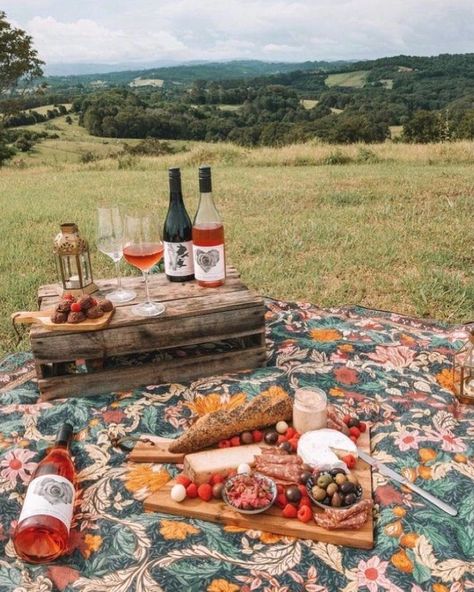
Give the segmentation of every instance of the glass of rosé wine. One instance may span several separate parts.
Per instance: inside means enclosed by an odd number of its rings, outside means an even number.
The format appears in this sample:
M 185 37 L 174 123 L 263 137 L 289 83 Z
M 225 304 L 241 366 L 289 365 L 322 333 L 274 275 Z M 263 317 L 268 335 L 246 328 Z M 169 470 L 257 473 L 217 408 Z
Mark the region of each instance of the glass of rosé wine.
M 159 222 L 153 214 L 153 216 L 146 212 L 139 211 L 126 214 L 124 220 L 124 242 L 123 255 L 127 262 L 142 271 L 145 283 L 146 302 L 133 306 L 131 310 L 136 316 L 153 317 L 157 316 L 163 313 L 165 309 L 164 304 L 151 301 L 149 290 L 149 273 L 152 267 L 162 259 L 164 250 L 164 246 L 161 239 Z

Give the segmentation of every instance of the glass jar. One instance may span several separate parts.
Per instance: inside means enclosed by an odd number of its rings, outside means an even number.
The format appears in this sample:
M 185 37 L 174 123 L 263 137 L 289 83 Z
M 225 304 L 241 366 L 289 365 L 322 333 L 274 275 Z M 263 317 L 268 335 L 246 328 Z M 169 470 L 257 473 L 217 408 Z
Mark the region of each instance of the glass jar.
M 327 427 L 327 398 L 325 392 L 318 388 L 314 387 L 308 387 L 304 388 L 300 388 L 295 391 L 295 396 L 293 408 L 293 427 L 301 434 L 309 431 L 321 429 Z

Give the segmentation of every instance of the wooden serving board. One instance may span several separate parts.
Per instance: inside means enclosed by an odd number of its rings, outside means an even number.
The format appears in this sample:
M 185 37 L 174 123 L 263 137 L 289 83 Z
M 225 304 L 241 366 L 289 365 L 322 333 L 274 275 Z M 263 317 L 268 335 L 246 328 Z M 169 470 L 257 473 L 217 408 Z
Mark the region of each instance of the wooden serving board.
M 250 515 L 242 514 L 232 509 L 221 500 L 216 500 L 205 502 L 199 499 L 188 499 L 180 503 L 173 501 L 170 496 L 170 491 L 176 481 L 172 480 L 160 490 L 147 498 L 144 503 L 145 510 L 204 520 L 254 530 L 260 530 L 282 535 L 363 549 L 372 549 L 374 545 L 373 518 L 371 514 L 362 528 L 357 530 L 326 530 L 316 525 L 313 521 L 304 524 L 296 519 L 289 519 L 282 517 L 280 509 L 274 506 L 262 514 Z M 371 467 L 358 458 L 356 466 L 352 471 L 358 478 L 363 490 L 362 498 L 372 498 L 372 486 Z M 367 430 L 359 439 L 358 445 L 361 449 L 370 453 L 370 438 Z M 325 511 L 313 505 L 313 512 Z
M 40 323 L 45 328 L 52 331 L 71 332 L 76 332 L 93 331 L 107 327 L 116 309 L 109 312 L 105 312 L 100 318 L 92 319 L 87 318 L 83 321 L 78 323 L 52 323 L 50 316 L 54 313 L 54 309 L 49 310 L 33 311 L 24 311 L 13 313 L 11 316 L 13 323 L 26 324 Z
M 147 441 L 137 441 L 133 449 L 129 454 L 127 460 L 129 461 L 141 463 L 159 463 L 182 464 L 184 461 L 185 453 L 173 453 L 168 450 L 169 444 L 174 440 L 152 435 L 143 435 L 142 438 Z

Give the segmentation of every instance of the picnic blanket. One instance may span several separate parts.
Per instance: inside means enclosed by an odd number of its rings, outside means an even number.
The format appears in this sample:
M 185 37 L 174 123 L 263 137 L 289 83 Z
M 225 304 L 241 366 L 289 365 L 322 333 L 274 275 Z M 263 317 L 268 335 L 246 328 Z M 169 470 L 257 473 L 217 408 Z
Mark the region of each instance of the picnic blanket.
M 0 590 L 22 592 L 75 591 L 90 592 L 165 591 L 250 592 L 337 591 L 456 592 L 474 588 L 474 498 L 472 452 L 474 410 L 457 404 L 451 392 L 451 354 L 466 336 L 461 327 L 454 327 L 356 307 L 321 309 L 309 304 L 266 300 L 268 367 L 184 384 L 162 385 L 93 397 L 41 402 L 32 375 L 33 364 L 30 354 L 13 354 L 0 364 L 1 409 L 0 423 Z M 296 386 L 316 385 L 326 391 L 331 402 L 345 413 L 357 413 L 371 428 L 373 454 L 410 479 L 458 508 L 459 515 L 452 518 L 374 472 L 376 507 L 375 548 L 369 552 L 199 521 L 143 511 L 143 499 L 158 489 L 179 470 L 173 465 L 126 464 L 126 454 L 111 445 L 109 436 L 148 433 L 174 437 L 190 424 L 191 417 L 238 403 L 267 389 L 282 389 L 292 394 Z M 71 554 L 46 567 L 29 565 L 16 559 L 10 537 L 31 474 L 62 422 L 72 422 L 78 435 L 72 447 L 78 471 L 80 494 L 71 536 Z

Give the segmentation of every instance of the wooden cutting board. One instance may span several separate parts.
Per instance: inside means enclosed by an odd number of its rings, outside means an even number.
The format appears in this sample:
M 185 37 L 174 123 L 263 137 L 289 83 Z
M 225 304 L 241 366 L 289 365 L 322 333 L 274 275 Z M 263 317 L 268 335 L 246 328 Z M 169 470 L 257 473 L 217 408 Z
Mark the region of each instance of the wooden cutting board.
M 372 514 L 362 528 L 358 530 L 338 530 L 330 531 L 319 527 L 312 521 L 305 524 L 295 519 L 287 519 L 282 516 L 280 508 L 274 507 L 261 514 L 251 515 L 242 514 L 232 509 L 221 500 L 216 500 L 205 502 L 199 499 L 187 499 L 180 503 L 173 501 L 170 496 L 170 491 L 176 481 L 172 480 L 160 490 L 147 498 L 144 503 L 145 510 L 166 513 L 173 515 L 199 519 L 247 529 L 260 530 L 282 535 L 314 540 L 332 544 L 364 549 L 372 549 L 374 545 L 373 520 Z M 363 498 L 373 498 L 372 486 L 371 467 L 358 458 L 356 466 L 352 471 L 358 478 L 363 490 Z M 370 439 L 368 430 L 359 437 L 358 446 L 363 450 L 370 453 Z M 314 512 L 323 512 L 323 510 L 313 506 Z
M 104 328 L 108 325 L 115 310 L 105 313 L 102 317 L 95 319 L 86 319 L 79 323 L 52 323 L 50 316 L 54 313 L 54 309 L 49 310 L 35 311 L 24 311 L 13 313 L 11 316 L 13 323 L 26 324 L 40 323 L 45 328 L 52 331 L 71 332 L 75 332 L 92 331 Z

